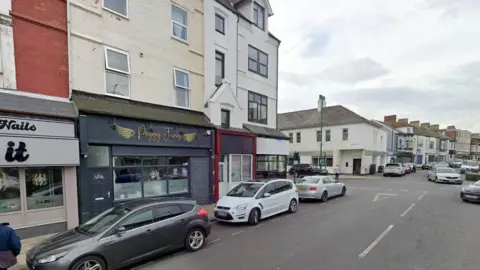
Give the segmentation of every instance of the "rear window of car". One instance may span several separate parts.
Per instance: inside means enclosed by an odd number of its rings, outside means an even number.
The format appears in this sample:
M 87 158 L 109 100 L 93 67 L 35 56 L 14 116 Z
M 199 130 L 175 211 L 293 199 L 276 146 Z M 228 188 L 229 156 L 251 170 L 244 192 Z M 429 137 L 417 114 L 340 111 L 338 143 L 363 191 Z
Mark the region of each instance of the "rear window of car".
M 304 183 L 305 184 L 317 184 L 320 180 L 320 178 L 318 177 L 305 177 L 299 181 L 300 184 Z
M 437 173 L 456 173 L 456 171 L 454 169 L 443 167 L 439 168 L 437 168 Z
M 400 167 L 400 165 L 395 163 L 390 163 L 385 165 L 387 166 L 385 167 Z

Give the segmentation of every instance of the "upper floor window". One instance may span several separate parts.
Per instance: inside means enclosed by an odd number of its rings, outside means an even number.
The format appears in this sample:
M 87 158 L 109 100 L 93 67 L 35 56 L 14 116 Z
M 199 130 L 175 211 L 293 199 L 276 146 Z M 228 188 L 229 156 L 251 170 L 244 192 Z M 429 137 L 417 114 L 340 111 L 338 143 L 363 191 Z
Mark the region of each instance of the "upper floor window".
M 296 134 L 296 141 L 297 143 L 301 143 L 301 134 L 302 133 L 298 132 Z
M 216 51 L 215 58 L 215 84 L 216 86 L 220 86 L 222 83 L 222 79 L 224 78 L 225 74 L 225 56 L 223 53 Z
M 129 54 L 125 52 L 112 48 L 105 47 L 105 90 L 106 94 L 108 94 L 130 98 L 130 75 Z
M 215 14 L 215 30 L 220 33 L 223 34 L 225 34 L 225 18 L 218 14 Z
M 434 149 L 434 142 L 432 141 L 429 142 L 429 147 L 430 149 Z
M 116 14 L 120 15 L 124 17 L 128 17 L 128 0 L 103 0 L 103 7 L 108 10 Z
M 268 55 L 265 53 L 249 45 L 248 52 L 248 70 L 250 71 L 258 74 L 265 77 L 268 77 Z
M 221 126 L 224 128 L 229 128 L 230 126 L 230 111 L 221 109 Z
M 266 30 L 264 29 L 265 17 L 265 11 L 264 7 L 260 6 L 259 4 L 255 2 L 254 5 L 254 12 L 253 23 L 258 27 L 263 30 Z
M 186 10 L 175 5 L 171 5 L 172 26 L 173 36 L 174 36 L 180 39 L 187 41 L 188 33 L 188 14 Z
M 325 131 L 326 137 L 326 142 L 332 141 L 331 140 L 331 130 L 327 130 Z
M 179 107 L 189 108 L 190 106 L 190 82 L 189 73 L 185 71 L 178 69 L 174 69 L 174 78 L 175 94 L 174 92 L 175 98 L 175 105 Z
M 342 131 L 342 137 L 343 141 L 347 141 L 348 139 L 348 128 L 344 128 Z
M 316 140 L 317 142 L 321 142 L 322 140 L 322 132 L 321 130 L 317 130 L 316 133 Z
M 293 143 L 293 133 L 289 133 L 289 137 L 288 135 L 289 139 L 289 142 L 292 143 Z
M 248 95 L 248 121 L 253 122 L 261 123 L 263 124 L 267 124 L 267 120 L 268 116 L 267 117 L 268 107 L 268 99 L 266 96 L 258 94 L 253 92 L 249 92 Z

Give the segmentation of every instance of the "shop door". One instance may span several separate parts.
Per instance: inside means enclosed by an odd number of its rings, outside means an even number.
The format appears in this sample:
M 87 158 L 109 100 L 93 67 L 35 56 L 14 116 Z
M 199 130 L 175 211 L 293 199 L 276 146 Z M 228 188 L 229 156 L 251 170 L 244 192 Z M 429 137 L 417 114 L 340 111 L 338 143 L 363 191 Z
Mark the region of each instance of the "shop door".
M 222 162 L 223 163 L 219 163 L 219 196 L 220 198 L 227 194 L 229 190 L 227 168 L 227 164 Z
M 105 168 L 106 169 L 89 169 L 89 178 L 92 182 L 92 189 L 90 193 L 91 198 L 92 202 L 91 217 L 95 216 L 112 207 L 113 205 L 113 187 L 112 176 L 109 169 Z

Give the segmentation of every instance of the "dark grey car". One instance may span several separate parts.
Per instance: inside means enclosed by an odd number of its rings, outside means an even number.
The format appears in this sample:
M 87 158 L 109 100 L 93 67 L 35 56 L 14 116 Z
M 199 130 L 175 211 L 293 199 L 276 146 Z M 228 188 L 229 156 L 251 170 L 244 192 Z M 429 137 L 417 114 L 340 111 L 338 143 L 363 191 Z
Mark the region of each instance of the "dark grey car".
M 108 210 L 82 225 L 74 229 L 56 235 L 42 242 L 27 252 L 27 265 L 29 269 L 42 270 L 46 269 L 51 270 L 92 270 L 120 269 L 173 250 L 184 247 L 192 251 L 197 251 L 203 247 L 211 229 L 207 211 L 193 201 L 166 201 L 142 200 L 122 203 Z

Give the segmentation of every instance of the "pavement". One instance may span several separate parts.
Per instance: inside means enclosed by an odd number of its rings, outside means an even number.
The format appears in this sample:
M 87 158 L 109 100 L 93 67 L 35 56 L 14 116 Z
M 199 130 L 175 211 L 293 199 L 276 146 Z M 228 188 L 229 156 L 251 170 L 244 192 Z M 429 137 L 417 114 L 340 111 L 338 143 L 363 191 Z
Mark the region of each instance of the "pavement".
M 263 221 L 255 226 L 221 224 L 217 222 L 213 223 L 212 233 L 204 249 L 194 253 L 179 251 L 162 257 L 135 268 L 142 270 L 160 270 L 164 269 L 201 270 L 221 269 L 236 270 L 272 270 L 321 269 L 356 270 L 480 270 L 480 229 L 480 206 L 462 202 L 459 197 L 461 186 L 438 184 L 426 181 L 426 171 L 421 171 L 402 177 L 375 179 L 342 179 L 347 185 L 347 196 L 330 200 L 326 203 L 314 202 L 301 202 L 297 213 L 280 215 Z

